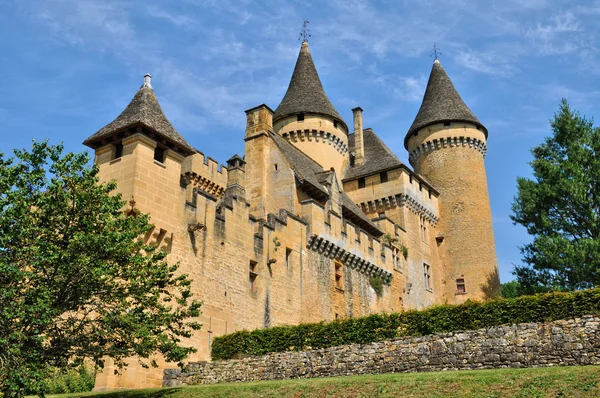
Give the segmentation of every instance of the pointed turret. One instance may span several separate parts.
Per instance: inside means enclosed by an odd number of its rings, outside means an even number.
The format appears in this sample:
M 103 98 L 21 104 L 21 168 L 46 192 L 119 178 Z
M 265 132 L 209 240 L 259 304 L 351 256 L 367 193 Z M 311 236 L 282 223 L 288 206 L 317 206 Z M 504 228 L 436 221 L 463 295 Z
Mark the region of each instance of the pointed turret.
M 129 128 L 138 125 L 142 125 L 149 129 L 155 135 L 164 140 L 172 147 L 183 154 L 188 155 L 196 152 L 186 140 L 178 133 L 164 114 L 151 85 L 151 76 L 147 73 L 144 77 L 144 82 L 124 111 L 114 120 L 84 141 L 84 144 L 94 149 L 109 143 L 113 137 L 125 132 Z
M 487 139 L 487 130 L 464 102 L 456 90 L 453 84 L 438 59 L 435 59 L 431 72 L 421 106 L 404 140 L 404 145 L 408 150 L 408 141 L 411 135 L 416 135 L 418 131 L 432 124 L 454 122 L 467 122 L 472 124 L 481 129 Z
M 324 90 L 312 58 L 307 41 L 303 41 L 298 58 L 286 93 L 280 104 L 275 111 L 273 117 L 274 122 L 286 117 L 301 114 L 316 114 L 328 116 L 343 124 L 347 131 L 347 126 L 327 96 Z

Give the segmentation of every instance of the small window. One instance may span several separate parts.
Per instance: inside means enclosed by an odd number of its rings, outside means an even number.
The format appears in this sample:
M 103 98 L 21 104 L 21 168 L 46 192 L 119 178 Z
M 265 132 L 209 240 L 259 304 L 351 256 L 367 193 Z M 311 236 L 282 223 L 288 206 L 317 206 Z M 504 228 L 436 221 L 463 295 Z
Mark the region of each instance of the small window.
M 419 182 L 419 190 L 422 191 L 423 187 L 422 182 Z
M 338 123 L 335 119 L 333 122 L 333 124 L 334 128 L 338 128 Z
M 400 265 L 401 265 L 400 261 L 399 252 L 398 248 L 394 247 L 392 249 L 393 264 L 394 270 L 399 271 L 400 271 Z
M 420 216 L 420 225 L 422 240 L 425 243 L 427 243 L 427 222 L 424 216 Z
M 457 286 L 456 294 L 464 294 L 466 293 L 465 280 L 461 278 L 456 280 Z
M 291 264 L 290 265 L 292 250 L 288 248 L 286 248 L 286 269 L 288 269 L 289 271 Z
M 432 195 L 431 190 L 428 190 L 428 196 L 430 200 L 432 197 Z
M 424 280 L 424 285 L 426 290 L 431 290 L 431 276 L 430 272 L 431 270 L 429 265 L 425 263 L 423 264 Z
M 278 171 L 278 165 L 276 162 L 274 165 L 274 170 L 277 171 Z
M 388 175 L 387 171 L 385 171 L 380 173 L 380 182 L 383 183 L 388 182 Z
M 118 158 L 122 157 L 123 151 L 123 146 L 122 142 L 121 142 L 114 144 L 115 149 L 114 154 L 114 159 L 118 159 Z
M 304 121 L 304 114 L 298 114 L 297 117 L 297 121 Z
M 249 268 L 249 287 L 251 292 L 256 292 L 256 280 L 258 275 L 257 270 L 257 262 L 253 261 L 250 261 Z
M 154 160 L 155 160 L 161 163 L 164 163 L 165 153 L 165 149 L 157 146 L 154 151 Z
M 359 190 L 361 188 L 365 188 L 366 184 L 365 182 L 365 178 L 359 178 L 358 181 L 358 186 Z
M 410 184 L 414 183 L 413 182 L 413 176 L 411 175 L 410 174 L 409 179 Z
M 336 288 L 343 290 L 343 266 L 340 262 L 336 261 L 334 262 L 335 276 L 335 284 Z

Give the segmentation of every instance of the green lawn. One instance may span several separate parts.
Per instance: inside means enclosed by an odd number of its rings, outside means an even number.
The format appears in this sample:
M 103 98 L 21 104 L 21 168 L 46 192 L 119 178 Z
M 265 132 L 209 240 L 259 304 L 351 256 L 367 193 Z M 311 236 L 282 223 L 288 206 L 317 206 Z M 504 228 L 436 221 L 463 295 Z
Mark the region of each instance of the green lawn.
M 91 393 L 64 395 L 59 397 L 136 398 L 163 398 L 206 397 L 340 397 L 476 397 L 600 397 L 600 366 L 588 366 L 584 367 L 562 367 L 527 369 L 511 369 L 468 371 L 454 371 L 423 373 L 409 373 L 327 378 L 227 384 L 144 390 L 96 394 Z

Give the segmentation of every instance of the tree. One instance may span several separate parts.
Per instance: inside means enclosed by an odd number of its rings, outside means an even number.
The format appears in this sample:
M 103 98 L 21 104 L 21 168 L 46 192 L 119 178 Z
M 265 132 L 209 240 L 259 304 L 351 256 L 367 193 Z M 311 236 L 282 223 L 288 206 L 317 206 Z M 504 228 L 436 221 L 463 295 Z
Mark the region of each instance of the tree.
M 189 318 L 199 315 L 200 303 L 191 298 L 189 277 L 176 273 L 178 266 L 167 264 L 165 252 L 144 243 L 141 237 L 152 229 L 147 215 L 126 216 L 123 211 L 124 202 L 119 195 L 112 195 L 115 183 L 99 184 L 97 168 L 88 166 L 89 160 L 86 154 L 63 153 L 63 147 L 34 142 L 31 151 L 15 150 L 15 159 L 6 159 L 0 153 L 0 389 L 6 397 L 21 396 L 26 389 L 41 394 L 42 379 L 53 369 L 79 365 L 83 360 L 92 361 L 101 368 L 105 356 L 111 357 L 120 369 L 124 364 L 124 359 L 131 356 L 142 358 L 145 366 L 155 365 L 152 356 L 160 353 L 169 361 L 181 362 L 194 349 L 182 346 L 181 341 L 201 326 Z
M 522 286 L 531 291 L 536 287 L 566 290 L 589 288 L 600 285 L 600 129 L 593 127 L 593 121 L 589 120 L 570 108 L 566 100 L 562 100 L 559 110 L 551 121 L 552 133 L 542 144 L 532 149 L 534 159 L 530 164 L 533 169 L 533 179 L 518 178 L 518 193 L 513 202 L 512 222 L 524 225 L 534 241 L 521 247 L 525 265 L 515 267 L 514 272 Z

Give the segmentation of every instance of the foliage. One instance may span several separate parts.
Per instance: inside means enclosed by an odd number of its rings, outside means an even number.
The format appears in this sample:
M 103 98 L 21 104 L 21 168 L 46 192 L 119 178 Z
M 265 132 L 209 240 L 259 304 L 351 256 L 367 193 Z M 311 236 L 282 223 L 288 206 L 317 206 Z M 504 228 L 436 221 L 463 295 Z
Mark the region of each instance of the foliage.
M 536 286 L 565 290 L 589 288 L 599 285 L 600 279 L 600 128 L 593 128 L 593 121 L 587 119 L 571 109 L 564 99 L 551 122 L 552 134 L 542 144 L 532 149 L 534 159 L 530 164 L 533 170 L 533 179 L 518 178 L 518 193 L 514 200 L 512 220 L 524 226 L 533 238 L 532 242 L 520 248 L 526 265 L 515 267 L 515 273 L 521 285 L 530 290 Z
M 501 284 L 501 296 L 507 298 L 515 298 L 520 296 L 541 293 L 547 293 L 553 290 L 543 286 L 537 285 L 534 286 L 530 285 L 525 286 L 515 280 Z
M 369 281 L 371 286 L 374 290 L 377 296 L 381 297 L 383 293 L 383 279 L 379 276 L 370 276 Z
M 303 324 L 296 326 L 282 326 L 251 331 L 241 331 L 214 338 L 212 346 L 212 358 L 216 360 L 263 355 L 267 353 L 321 348 L 358 343 L 363 344 L 403 336 L 417 336 L 443 332 L 475 329 L 506 324 L 533 322 L 544 322 L 562 319 L 567 319 L 588 314 L 600 314 L 600 289 L 593 289 L 568 293 L 557 292 L 512 298 L 499 298 L 485 302 L 476 302 L 468 301 L 461 305 L 441 305 L 418 311 L 414 310 L 401 313 L 383 314 L 376 314 L 361 318 L 353 318 L 326 323 Z
M 53 369 L 80 365 L 86 358 L 102 368 L 104 356 L 112 357 L 118 368 L 124 367 L 124 358 L 135 356 L 142 357 L 144 366 L 155 365 L 149 358 L 158 352 L 170 361 L 181 361 L 194 349 L 180 346 L 180 338 L 189 336 L 200 325 L 187 319 L 199 315 L 200 304 L 191 298 L 190 281 L 186 275 L 176 276 L 177 265 L 168 265 L 165 252 L 144 243 L 141 237 L 152 229 L 148 215 L 125 216 L 122 210 L 125 204 L 119 195 L 113 195 L 115 184 L 99 184 L 97 168 L 88 166 L 89 160 L 86 154 L 63 153 L 63 147 L 34 142 L 31 151 L 15 149 L 15 159 L 6 159 L 0 153 L 0 359 L 0 388 L 6 397 L 21 396 L 25 390 L 43 394 L 43 381 Z
M 405 260 L 407 259 L 409 254 L 408 247 L 406 246 L 402 243 L 400 247 L 400 249 L 402 253 Z
M 83 365 L 74 368 L 70 367 L 62 369 L 55 369 L 51 372 L 49 377 L 41 382 L 42 387 L 40 389 L 46 394 L 57 394 L 83 392 L 87 392 L 92 390 L 94 386 L 96 373 L 93 368 L 89 368 Z M 25 393 L 35 393 L 35 391 L 28 391 Z

